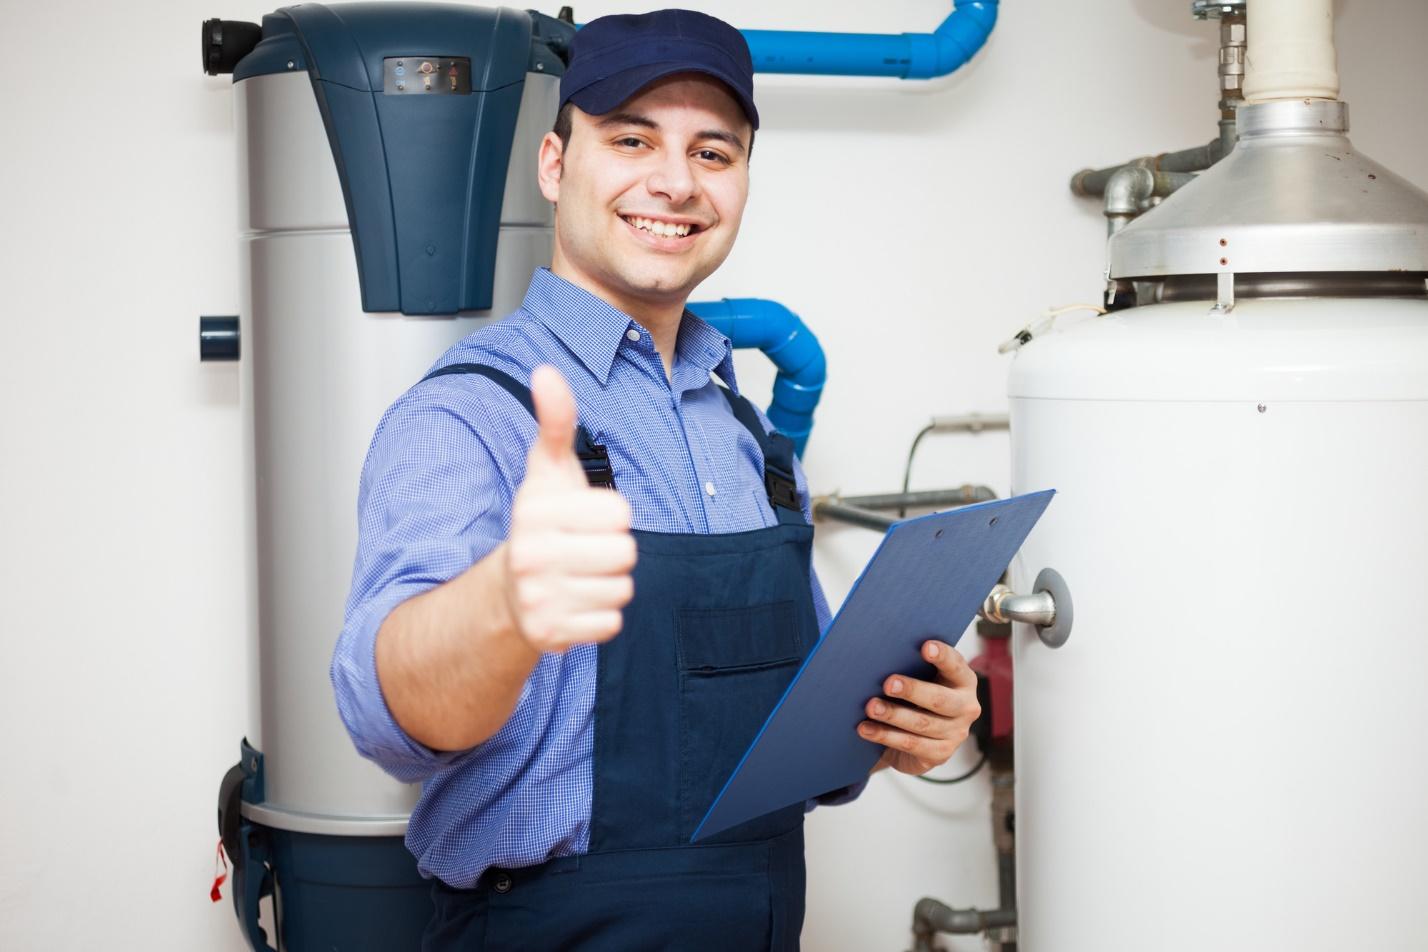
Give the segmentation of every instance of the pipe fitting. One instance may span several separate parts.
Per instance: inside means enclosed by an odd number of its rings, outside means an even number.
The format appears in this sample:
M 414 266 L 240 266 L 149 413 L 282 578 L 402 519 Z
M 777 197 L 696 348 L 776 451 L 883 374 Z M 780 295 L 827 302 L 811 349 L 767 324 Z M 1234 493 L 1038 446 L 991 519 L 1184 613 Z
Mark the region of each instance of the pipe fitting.
M 1104 213 L 1107 218 L 1122 216 L 1129 218 L 1138 214 L 1144 202 L 1149 200 L 1154 190 L 1155 180 L 1154 174 L 1150 169 L 1137 165 L 1130 165 L 1118 169 L 1109 179 L 1104 190 Z
M 956 934 L 977 934 L 990 929 L 1016 925 L 1016 912 L 1011 909 L 983 910 L 971 909 L 957 910 L 931 897 L 924 897 L 915 906 L 913 928 L 914 935 L 923 938 L 939 933 Z
M 1141 165 L 1127 165 L 1114 172 L 1107 182 L 1104 195 L 1104 214 L 1108 221 L 1108 233 L 1113 235 L 1148 208 L 1153 198 L 1168 196 L 1194 178 L 1194 173 L 1152 170 Z
M 1027 623 L 1042 627 L 1054 624 L 1056 617 L 1056 605 L 1051 595 L 1045 591 L 1024 595 L 1017 595 L 1006 585 L 998 583 L 984 601 L 981 613 L 986 619 L 998 624 L 1007 624 L 1014 621 Z

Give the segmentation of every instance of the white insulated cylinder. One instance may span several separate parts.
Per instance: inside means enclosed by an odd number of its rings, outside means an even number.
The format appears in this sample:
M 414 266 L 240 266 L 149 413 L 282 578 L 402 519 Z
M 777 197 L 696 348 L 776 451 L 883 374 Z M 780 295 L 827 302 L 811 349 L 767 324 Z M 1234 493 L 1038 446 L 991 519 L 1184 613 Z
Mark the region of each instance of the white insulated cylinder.
M 1247 29 L 1246 74 L 1242 91 L 1249 102 L 1260 102 L 1282 99 L 1337 99 L 1340 89 L 1333 37 L 1333 0 L 1251 0 L 1247 6 Z
M 341 627 L 356 548 L 357 493 L 363 461 L 382 412 L 450 346 L 485 321 L 518 308 L 533 271 L 551 260 L 553 213 L 535 184 L 536 150 L 555 117 L 559 79 L 531 73 L 526 80 L 504 194 L 492 310 L 447 318 L 363 312 L 354 250 L 338 175 L 309 75 L 302 72 L 254 77 L 236 84 L 244 299 L 241 318 L 246 382 L 252 411 L 256 509 L 259 686 L 256 723 L 248 739 L 265 755 L 266 801 L 244 807 L 246 815 L 271 827 L 331 835 L 400 835 L 420 788 L 393 780 L 357 754 L 338 715 L 327 671 Z
M 1242 300 L 1228 315 L 1210 314 L 1206 303 L 1163 304 L 1096 318 L 1036 339 L 1017 353 L 1010 380 L 1014 489 L 1060 491 L 1013 565 L 1013 588 L 1026 592 L 1042 567 L 1057 569 L 1074 597 L 1075 627 L 1063 648 L 1047 649 L 1028 625 L 1015 626 L 1019 947 L 1025 952 L 1197 952 L 1207 949 L 1336 952 L 1357 948 L 1422 949 L 1428 931 L 1428 699 L 1428 618 L 1422 600 L 1428 561 L 1428 301 L 1401 299 Z

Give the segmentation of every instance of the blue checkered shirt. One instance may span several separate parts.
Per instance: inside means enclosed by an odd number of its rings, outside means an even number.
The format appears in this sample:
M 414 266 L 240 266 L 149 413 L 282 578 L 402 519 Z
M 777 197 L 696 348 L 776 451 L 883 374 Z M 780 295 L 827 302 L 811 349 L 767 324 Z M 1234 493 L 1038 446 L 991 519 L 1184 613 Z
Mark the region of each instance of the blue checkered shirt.
M 459 574 L 493 550 L 508 535 L 512 505 L 537 428 L 531 416 L 501 387 L 483 376 L 449 375 L 418 383 L 398 399 L 378 424 L 362 473 L 358 506 L 359 540 L 345 622 L 330 669 L 339 711 L 359 751 L 399 780 L 425 782 L 406 835 L 422 874 L 470 888 L 488 866 L 519 867 L 589 850 L 596 649 L 592 644 L 540 658 L 504 728 L 474 749 L 436 752 L 411 739 L 395 722 L 377 682 L 374 648 L 377 630 L 394 606 Z M 456 343 L 434 366 L 482 362 L 525 382 L 536 365 L 553 364 L 570 384 L 591 437 L 607 448 L 617 485 L 632 507 L 634 529 L 670 533 L 734 533 L 778 524 L 763 485 L 763 456 L 753 436 L 735 419 L 711 374 L 737 392 L 729 339 L 691 313 L 683 317 L 669 379 L 648 331 L 620 310 L 541 268 L 518 311 Z M 828 626 L 829 608 L 815 576 L 809 580 L 821 630 Z M 807 517 L 809 501 L 803 472 L 797 467 L 798 490 Z

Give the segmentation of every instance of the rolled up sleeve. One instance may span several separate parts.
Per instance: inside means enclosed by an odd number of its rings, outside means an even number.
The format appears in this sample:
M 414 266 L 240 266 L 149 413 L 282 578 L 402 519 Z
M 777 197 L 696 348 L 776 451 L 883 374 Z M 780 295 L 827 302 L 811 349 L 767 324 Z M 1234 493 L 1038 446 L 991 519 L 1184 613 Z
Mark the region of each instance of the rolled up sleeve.
M 358 505 L 358 545 L 344 623 L 335 648 L 330 673 L 339 714 L 357 750 L 401 782 L 423 781 L 470 753 L 435 751 L 413 740 L 396 722 L 386 702 L 377 676 L 375 654 L 377 633 L 392 610 L 405 601 L 450 580 L 491 552 L 508 534 L 512 488 L 503 465 L 486 440 L 491 431 L 480 418 L 479 406 L 452 408 L 449 392 L 440 405 L 432 400 L 432 387 L 411 390 L 387 412 L 377 429 L 362 471 Z

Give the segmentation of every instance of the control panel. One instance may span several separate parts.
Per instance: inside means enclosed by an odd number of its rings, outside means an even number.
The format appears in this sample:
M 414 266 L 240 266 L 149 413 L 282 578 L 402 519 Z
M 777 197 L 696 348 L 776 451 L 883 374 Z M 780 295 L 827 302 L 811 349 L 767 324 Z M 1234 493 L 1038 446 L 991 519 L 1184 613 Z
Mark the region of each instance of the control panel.
M 469 57 L 405 56 L 384 58 L 384 93 L 390 95 L 446 95 L 471 93 L 471 63 Z

